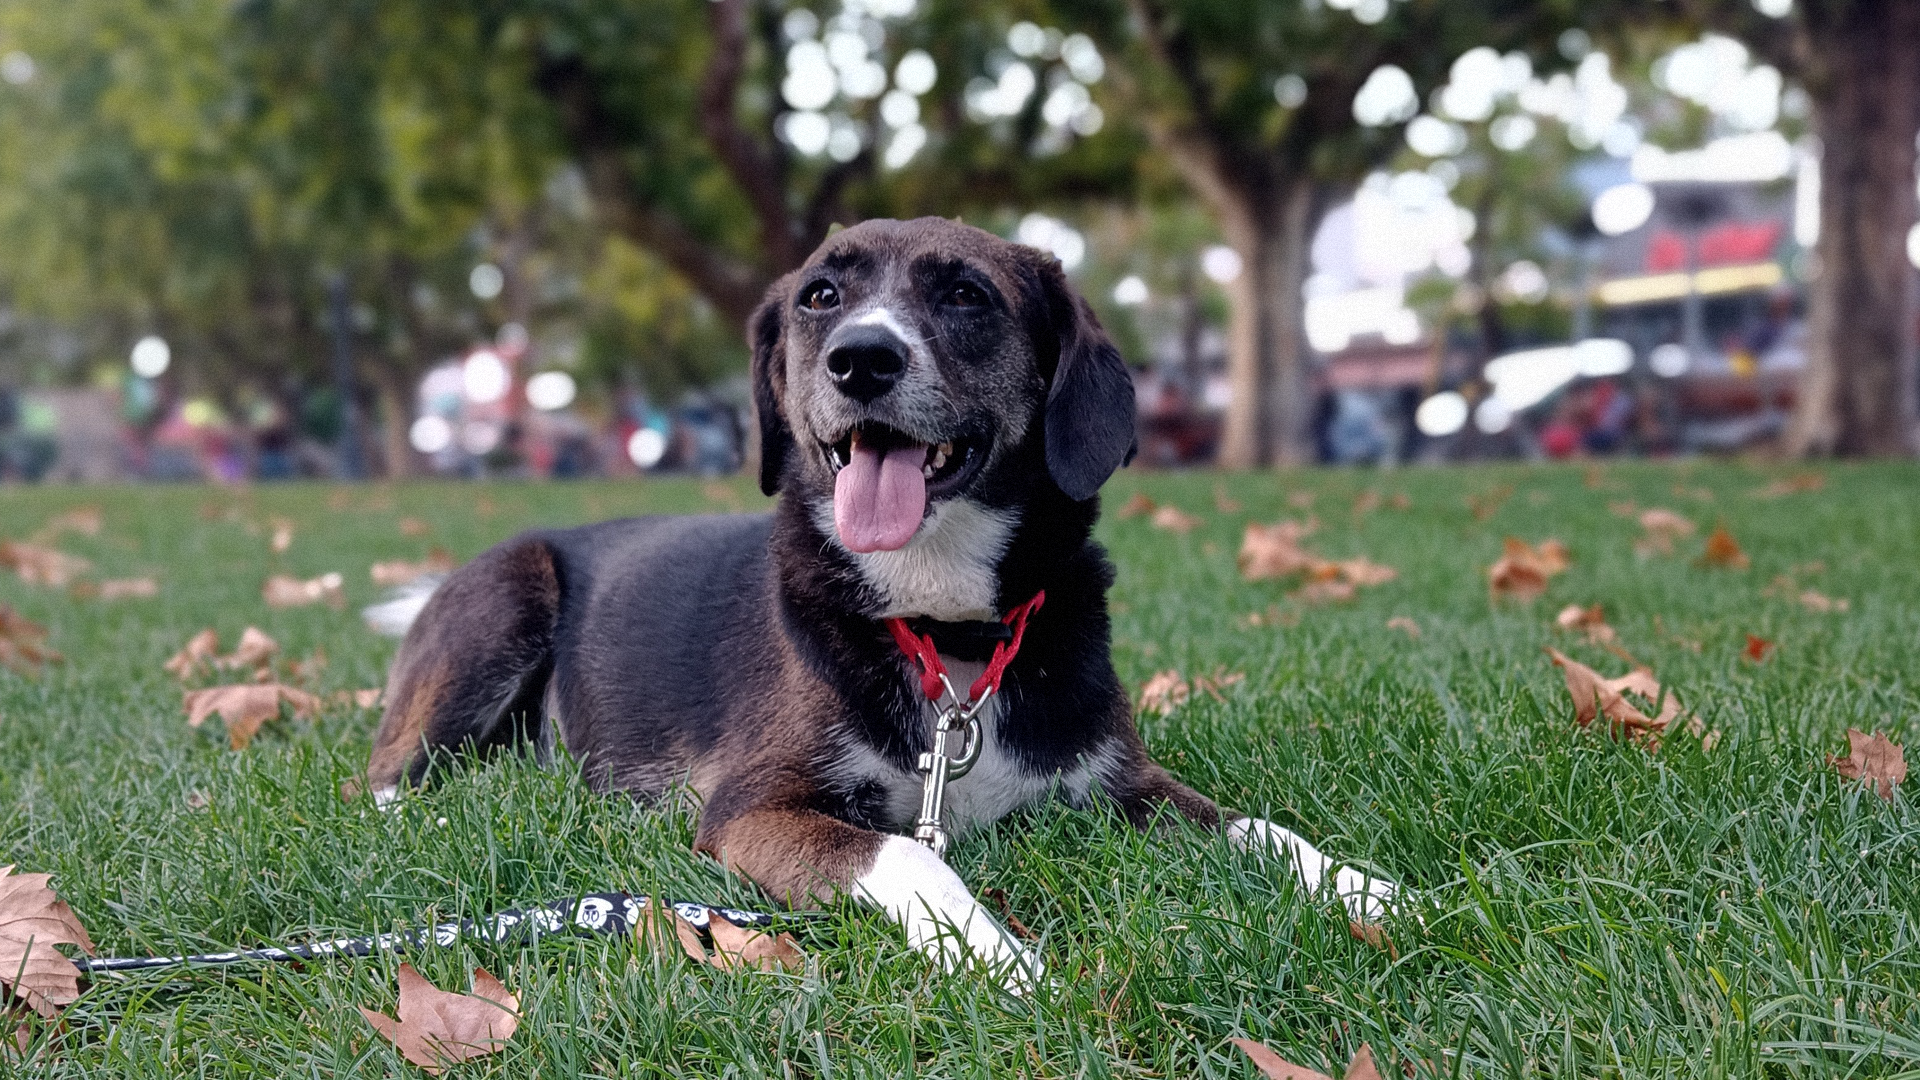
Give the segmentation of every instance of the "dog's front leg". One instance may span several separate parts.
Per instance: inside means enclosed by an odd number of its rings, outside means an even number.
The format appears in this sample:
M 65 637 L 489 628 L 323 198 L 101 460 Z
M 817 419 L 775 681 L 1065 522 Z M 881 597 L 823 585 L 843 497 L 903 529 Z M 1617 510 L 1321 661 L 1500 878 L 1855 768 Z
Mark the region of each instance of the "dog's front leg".
M 902 925 L 909 943 L 951 971 L 977 964 L 1015 993 L 1036 987 L 1044 971 L 1039 957 L 1016 941 L 972 895 L 956 873 L 929 849 L 911 839 L 862 829 L 812 810 L 754 809 L 715 823 L 703 818 L 695 845 L 793 907 L 824 901 L 836 894 L 847 894 L 880 907 Z
M 1242 849 L 1288 860 L 1307 894 L 1318 893 L 1328 881 L 1354 920 L 1377 920 L 1392 910 L 1400 895 L 1396 884 L 1336 863 L 1303 837 L 1279 825 L 1255 817 L 1228 817 L 1210 800 L 1173 778 L 1160 766 L 1148 760 L 1131 772 L 1131 783 L 1121 785 L 1115 795 L 1129 819 L 1139 826 L 1147 824 L 1167 805 L 1172 807 L 1187 819 L 1208 828 L 1222 828 L 1231 842 Z

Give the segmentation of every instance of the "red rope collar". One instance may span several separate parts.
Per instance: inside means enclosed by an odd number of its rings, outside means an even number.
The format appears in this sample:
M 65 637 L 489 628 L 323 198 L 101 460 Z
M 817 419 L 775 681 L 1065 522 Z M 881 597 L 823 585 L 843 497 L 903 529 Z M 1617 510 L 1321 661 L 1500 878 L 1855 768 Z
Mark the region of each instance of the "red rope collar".
M 997 692 L 1007 668 L 1019 651 L 1029 617 L 1043 606 L 1045 594 L 1042 590 L 1024 603 L 1014 607 L 1001 621 L 1012 630 L 1011 640 L 997 643 L 984 671 L 969 689 L 969 702 L 980 701 L 984 693 Z M 885 622 L 899 648 L 921 672 L 921 688 L 930 701 L 939 702 L 944 690 L 947 671 L 930 636 L 917 635 L 902 618 L 888 618 Z

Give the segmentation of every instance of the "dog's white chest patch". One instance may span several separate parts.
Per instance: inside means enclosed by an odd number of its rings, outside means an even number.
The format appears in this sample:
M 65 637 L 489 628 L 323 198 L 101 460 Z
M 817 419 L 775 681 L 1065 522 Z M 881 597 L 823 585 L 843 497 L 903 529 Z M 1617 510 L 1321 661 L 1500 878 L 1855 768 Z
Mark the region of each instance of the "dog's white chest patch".
M 879 594 L 884 610 L 874 613 L 878 618 L 922 616 L 944 621 L 995 619 L 998 591 L 997 566 L 1008 545 L 1017 519 L 1009 512 L 986 507 L 970 499 L 956 498 L 939 502 L 907 545 L 897 550 L 847 554 L 859 570 L 865 582 Z M 840 546 L 831 500 L 819 500 L 812 507 L 815 523 L 834 546 Z
M 1114 755 L 1105 748 L 1081 759 L 1074 768 L 1057 773 L 1043 773 L 1024 766 L 999 739 L 1000 702 L 991 700 L 981 714 L 983 748 L 972 769 L 962 778 L 948 782 L 942 824 L 957 837 L 994 822 L 1016 810 L 1039 801 L 1057 788 L 1062 796 L 1076 806 L 1084 803 L 1096 779 L 1103 779 Z M 862 742 L 847 746 L 830 774 L 835 787 L 847 792 L 866 784 L 878 785 L 884 793 L 884 815 L 891 826 L 910 829 L 920 810 L 923 779 L 917 771 L 899 769 Z M 963 693 L 984 668 L 984 663 L 959 661 L 943 656 L 953 685 Z M 937 714 L 930 703 L 922 708 L 920 721 L 931 731 Z M 918 696 L 917 680 L 912 692 Z

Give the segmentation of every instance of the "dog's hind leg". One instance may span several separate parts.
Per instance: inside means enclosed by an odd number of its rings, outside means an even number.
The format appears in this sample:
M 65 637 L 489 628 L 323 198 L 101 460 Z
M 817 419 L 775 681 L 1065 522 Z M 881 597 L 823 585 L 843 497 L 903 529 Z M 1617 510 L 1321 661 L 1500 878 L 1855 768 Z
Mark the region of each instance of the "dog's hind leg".
M 409 631 L 394 661 L 385 694 L 386 706 L 369 761 L 366 785 L 381 805 L 393 799 L 401 786 L 420 783 L 434 754 L 469 748 L 483 750 L 525 744 L 541 755 L 551 746 L 545 707 L 546 688 L 552 672 L 552 642 L 559 604 L 559 584 L 552 553 L 544 542 L 531 538 L 494 548 L 452 574 L 432 596 Z

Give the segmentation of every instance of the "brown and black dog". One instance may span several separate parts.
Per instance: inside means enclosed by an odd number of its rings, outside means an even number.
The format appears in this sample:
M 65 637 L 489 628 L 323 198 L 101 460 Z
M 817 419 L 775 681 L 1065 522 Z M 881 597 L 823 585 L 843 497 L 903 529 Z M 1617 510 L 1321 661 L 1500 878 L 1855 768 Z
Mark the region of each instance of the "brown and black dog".
M 651 797 L 686 789 L 699 801 L 696 846 L 790 905 L 849 894 L 882 906 L 904 925 L 909 942 L 956 967 L 974 956 L 1016 987 L 1038 976 L 1041 965 L 996 924 L 939 856 L 899 832 L 915 819 L 921 786 L 915 760 L 931 745 L 934 710 L 882 620 L 907 617 L 931 636 L 962 689 L 980 672 L 1006 612 L 1045 590 L 1000 692 L 987 706 L 979 763 L 949 789 L 948 818 L 963 832 L 1052 794 L 1078 805 L 1103 797 L 1142 827 L 1166 810 L 1289 861 L 1310 891 L 1330 883 L 1356 914 L 1376 914 L 1394 899 L 1394 885 L 1333 864 L 1298 835 L 1254 818 L 1232 820 L 1149 758 L 1110 660 L 1106 595 L 1114 572 L 1092 537 L 1099 487 L 1131 454 L 1136 426 L 1131 376 L 1054 257 L 952 221 L 871 221 L 840 232 L 770 289 L 750 326 L 762 489 L 782 496 L 771 515 L 645 518 L 525 534 L 495 547 L 448 577 L 418 613 L 393 664 L 367 778 L 382 804 L 423 778 L 434 751 L 527 744 L 545 756 L 558 732 L 594 787 Z

